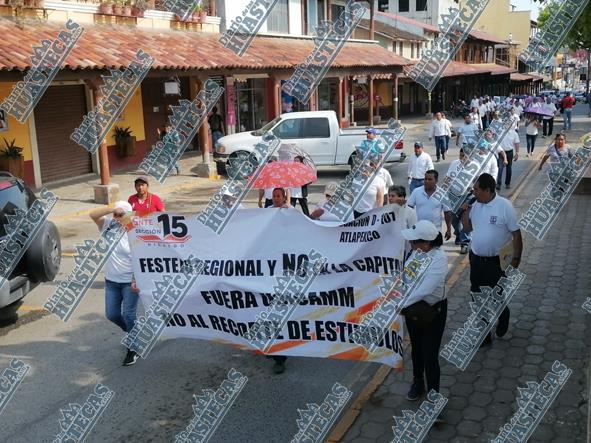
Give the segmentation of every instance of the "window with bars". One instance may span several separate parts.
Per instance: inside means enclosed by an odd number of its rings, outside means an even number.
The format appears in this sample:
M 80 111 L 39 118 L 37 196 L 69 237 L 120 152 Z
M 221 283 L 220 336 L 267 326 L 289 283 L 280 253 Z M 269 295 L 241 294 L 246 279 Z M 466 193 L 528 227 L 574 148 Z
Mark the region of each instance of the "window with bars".
M 289 0 L 278 0 L 267 19 L 267 30 L 270 32 L 285 33 L 289 33 L 289 15 L 288 6 Z

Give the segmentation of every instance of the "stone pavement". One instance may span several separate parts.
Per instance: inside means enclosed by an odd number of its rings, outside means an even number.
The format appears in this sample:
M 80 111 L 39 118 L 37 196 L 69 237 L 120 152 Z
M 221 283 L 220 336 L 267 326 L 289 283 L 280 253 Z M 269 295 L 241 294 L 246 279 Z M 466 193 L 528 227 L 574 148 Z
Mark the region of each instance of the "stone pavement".
M 524 232 L 524 250 L 520 270 L 526 274 L 526 278 L 510 302 L 511 316 L 509 331 L 503 338 L 494 338 L 492 346 L 480 349 L 464 372 L 441 358 L 441 393 L 450 400 L 441 414 L 445 423 L 432 428 L 423 442 L 488 442 L 497 436 L 500 426 L 508 422 L 516 410 L 517 387 L 525 387 L 527 381 L 541 381 L 556 359 L 572 369 L 573 373 L 530 438 L 532 442 L 574 443 L 587 441 L 590 385 L 589 369 L 591 340 L 591 315 L 581 307 L 591 291 L 591 200 L 589 195 L 573 195 L 542 242 Z M 405 397 L 412 380 L 410 350 L 407 343 L 404 374 L 392 372 L 364 405 L 359 416 L 342 440 L 348 442 L 390 442 L 393 438 L 394 415 L 401 416 L 403 408 L 416 412 L 421 402 L 408 402 Z M 460 265 L 449 271 L 448 280 L 456 271 L 460 277 L 448 284 L 448 316 L 442 347 L 469 316 L 469 277 L 468 258 L 464 257 Z M 513 203 L 519 214 L 523 213 L 549 180 L 545 170 L 529 177 Z M 568 140 L 576 147 L 574 133 Z

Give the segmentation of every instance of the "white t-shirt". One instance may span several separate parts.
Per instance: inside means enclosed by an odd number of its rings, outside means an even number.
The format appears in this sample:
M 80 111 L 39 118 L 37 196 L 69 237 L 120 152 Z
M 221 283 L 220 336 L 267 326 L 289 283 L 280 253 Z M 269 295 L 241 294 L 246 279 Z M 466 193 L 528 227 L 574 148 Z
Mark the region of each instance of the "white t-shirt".
M 470 109 L 475 108 L 475 107 L 478 108 L 479 106 L 479 100 L 476 98 L 475 98 L 471 100 L 470 105 Z
M 379 189 L 384 189 L 385 183 L 383 179 L 379 175 L 375 175 L 377 176 L 373 179 L 360 200 L 354 208 L 355 211 L 364 213 L 376 207 L 376 202 L 377 194 Z
M 132 261 L 130 247 L 127 232 L 121 239 L 107 260 L 105 267 L 105 279 L 118 283 L 131 283 L 133 279 Z M 112 218 L 110 217 L 105 217 L 105 221 L 103 223 L 103 229 L 108 226 Z
M 408 176 L 415 179 L 424 179 L 426 171 L 434 169 L 434 166 L 430 155 L 423 151 L 418 157 L 414 154 L 410 156 L 410 160 L 408 168 Z
M 439 248 L 434 248 L 426 254 L 432 259 L 429 265 L 420 284 L 414 289 L 411 296 L 406 302 L 404 307 L 409 306 L 421 300 L 423 300 L 432 305 L 447 297 L 444 289 L 445 281 L 448 271 L 448 260 L 444 251 Z M 415 252 L 413 253 L 406 262 L 407 264 L 414 258 Z
M 386 195 L 387 196 L 389 188 L 394 185 L 391 175 L 386 169 L 382 167 L 378 172 L 378 176 L 380 176 L 384 182 L 384 195 Z
M 290 197 L 293 198 L 303 198 L 302 189 L 301 187 L 293 187 L 291 188 L 290 189 Z
M 500 143 L 500 145 L 503 149 L 505 151 L 511 151 L 511 150 L 515 149 L 515 144 L 519 144 L 519 136 L 516 131 L 510 129 L 502 139 Z
M 432 222 L 438 230 L 441 230 L 443 219 L 443 212 L 450 210 L 445 206 L 436 198 L 433 195 L 429 196 L 425 191 L 424 186 L 420 186 L 413 191 L 407 203 L 410 207 L 415 209 L 417 217 L 417 220 L 427 220 Z
M 529 135 L 538 135 L 538 129 L 536 125 L 535 126 L 535 121 L 530 121 L 530 122 L 526 124 L 526 134 Z
M 498 256 L 500 250 L 512 237 L 512 232 L 519 230 L 517 213 L 511 203 L 505 198 L 496 195 L 490 202 L 486 204 L 475 202 L 472 207 L 469 216 L 472 224 L 473 230 L 471 234 L 471 249 L 473 253 L 480 256 L 489 257 Z
M 549 120 L 553 118 L 555 113 L 556 113 L 557 109 L 554 103 L 544 103 L 541 108 L 548 112 L 550 112 L 553 114 L 548 116 L 543 116 L 544 121 L 545 120 Z
M 516 130 L 517 130 L 519 125 L 520 119 L 519 115 L 515 114 L 514 114 L 511 116 L 512 122 L 511 130 L 515 131 Z
M 316 220 L 322 221 L 341 222 L 341 220 L 335 215 L 328 211 L 328 199 L 323 199 L 316 205 L 315 209 L 321 209 L 325 212 Z M 343 223 L 346 223 L 354 220 L 354 216 L 352 210 L 349 216 Z
M 459 141 L 459 145 L 461 146 L 470 142 L 476 142 L 476 137 L 475 133 L 478 129 L 478 125 L 473 122 L 469 124 L 465 123 L 459 127 L 457 132 L 460 134 Z
M 484 166 L 480 173 L 481 174 L 486 173 L 490 174 L 493 178 L 497 179 L 498 170 L 498 166 L 499 152 L 503 152 L 503 149 L 501 147 L 497 147 L 495 152 L 493 156 L 491 156 Z M 486 151 L 485 156 L 487 156 L 490 154 Z

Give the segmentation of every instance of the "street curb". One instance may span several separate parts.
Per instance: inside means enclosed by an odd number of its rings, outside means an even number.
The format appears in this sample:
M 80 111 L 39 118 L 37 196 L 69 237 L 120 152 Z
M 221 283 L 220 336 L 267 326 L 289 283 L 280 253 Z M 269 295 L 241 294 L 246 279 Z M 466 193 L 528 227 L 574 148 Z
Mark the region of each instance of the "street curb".
M 371 396 L 381 385 L 390 373 L 393 368 L 388 366 L 382 365 L 356 398 L 351 406 L 345 413 L 335 426 L 326 441 L 330 443 L 339 443 L 352 426 L 359 415 L 364 405 Z M 459 255 L 452 264 L 452 274 L 447 280 L 447 285 L 450 291 L 459 279 L 461 274 L 468 265 L 468 254 L 464 255 Z M 527 181 L 534 172 L 539 163 L 535 160 L 529 170 L 524 172 L 513 192 L 508 199 L 513 202 L 521 192 L 526 185 Z M 591 401 L 590 403 L 589 418 L 590 424 L 589 429 L 591 429 Z M 591 443 L 591 434 L 589 434 L 587 443 Z M 591 379 L 591 364 L 590 366 L 590 381 Z

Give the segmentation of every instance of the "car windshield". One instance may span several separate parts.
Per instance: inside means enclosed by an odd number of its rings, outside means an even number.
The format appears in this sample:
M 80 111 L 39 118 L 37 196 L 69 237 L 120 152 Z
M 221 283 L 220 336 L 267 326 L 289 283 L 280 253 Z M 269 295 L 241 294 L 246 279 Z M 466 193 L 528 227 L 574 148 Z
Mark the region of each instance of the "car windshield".
M 265 125 L 260 129 L 253 131 L 251 134 L 255 136 L 261 136 L 263 135 L 276 125 L 277 123 L 281 121 L 281 117 L 279 116 L 274 119 Z
M 15 213 L 15 209 L 19 208 L 26 211 L 29 206 L 29 195 L 18 181 L 14 181 L 0 180 L 0 236 L 2 237 L 6 235 L 5 225 L 8 221 L 6 215 Z

